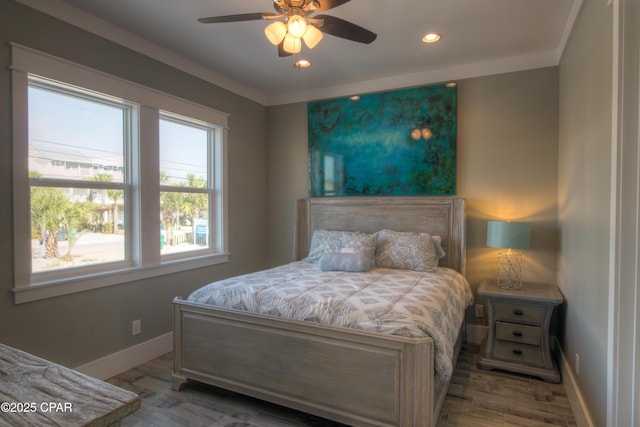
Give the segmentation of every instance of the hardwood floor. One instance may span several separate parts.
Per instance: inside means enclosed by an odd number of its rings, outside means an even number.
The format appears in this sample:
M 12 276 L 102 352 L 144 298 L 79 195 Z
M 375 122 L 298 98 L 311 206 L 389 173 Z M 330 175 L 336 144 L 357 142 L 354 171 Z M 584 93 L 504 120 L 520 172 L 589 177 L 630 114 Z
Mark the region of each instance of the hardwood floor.
M 124 427 L 170 426 L 255 427 L 298 426 L 336 427 L 340 424 L 209 386 L 194 382 L 181 392 L 171 391 L 171 373 L 172 353 L 163 356 L 108 380 L 112 383 L 139 394 L 142 399 L 142 408 L 122 421 Z M 495 371 L 482 371 L 477 368 L 478 346 L 468 344 L 463 347 L 437 426 L 471 426 L 475 427 L 492 426 L 575 426 L 575 420 L 562 384 L 550 384 L 534 378 Z

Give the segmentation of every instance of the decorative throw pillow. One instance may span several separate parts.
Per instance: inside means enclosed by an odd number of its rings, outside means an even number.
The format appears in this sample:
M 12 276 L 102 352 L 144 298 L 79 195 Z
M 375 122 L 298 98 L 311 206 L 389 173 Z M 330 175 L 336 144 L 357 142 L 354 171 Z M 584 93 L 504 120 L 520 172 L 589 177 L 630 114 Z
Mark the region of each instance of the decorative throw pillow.
M 437 269 L 439 257 L 436 251 L 434 241 L 428 233 L 398 232 L 390 230 L 382 230 L 377 233 L 377 242 L 375 260 L 376 267 L 388 268 L 412 270 L 417 271 L 432 271 Z
M 322 255 L 320 259 L 320 267 L 321 271 L 334 271 L 357 272 L 365 272 L 371 269 L 372 250 L 369 249 L 361 252 L 329 252 Z
M 435 235 L 431 235 L 431 237 L 434 243 L 435 249 L 439 259 L 441 259 L 445 257 L 446 256 L 446 252 L 444 250 L 442 246 L 442 240 L 441 236 Z
M 376 235 L 358 232 L 325 230 L 314 230 L 308 255 L 304 260 L 308 262 L 318 263 L 323 254 L 330 252 L 341 252 L 343 248 L 353 248 L 352 250 L 356 252 L 363 252 L 368 249 L 371 256 L 371 265 L 373 265 L 376 242 Z

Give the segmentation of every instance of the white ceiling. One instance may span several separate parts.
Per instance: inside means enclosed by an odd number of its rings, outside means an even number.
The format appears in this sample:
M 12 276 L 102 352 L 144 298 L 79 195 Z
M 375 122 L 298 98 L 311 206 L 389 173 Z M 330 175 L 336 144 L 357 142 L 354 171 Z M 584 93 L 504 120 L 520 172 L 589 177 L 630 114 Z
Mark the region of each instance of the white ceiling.
M 303 55 L 313 62 L 311 69 L 294 69 L 292 57 L 280 58 L 264 36 L 265 21 L 206 24 L 199 24 L 196 18 L 255 12 L 275 12 L 270 0 L 19 0 L 23 3 L 175 66 L 266 105 L 272 105 L 431 83 L 489 74 L 556 65 L 581 4 L 579 0 L 356 0 L 322 13 L 345 19 L 377 33 L 378 37 L 371 45 L 365 45 L 327 35 L 312 51 L 303 46 Z M 442 34 L 441 41 L 432 45 L 421 43 L 421 36 L 430 31 Z

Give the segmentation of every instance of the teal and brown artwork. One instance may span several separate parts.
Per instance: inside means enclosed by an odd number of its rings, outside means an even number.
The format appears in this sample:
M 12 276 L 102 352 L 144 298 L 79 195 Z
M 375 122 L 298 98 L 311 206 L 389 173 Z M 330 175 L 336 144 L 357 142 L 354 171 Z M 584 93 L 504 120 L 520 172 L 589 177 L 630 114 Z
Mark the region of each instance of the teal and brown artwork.
M 422 87 L 370 94 L 354 97 L 317 101 L 308 104 L 308 128 L 310 196 L 421 195 L 453 195 L 456 191 L 456 99 L 457 93 L 455 84 L 439 84 Z

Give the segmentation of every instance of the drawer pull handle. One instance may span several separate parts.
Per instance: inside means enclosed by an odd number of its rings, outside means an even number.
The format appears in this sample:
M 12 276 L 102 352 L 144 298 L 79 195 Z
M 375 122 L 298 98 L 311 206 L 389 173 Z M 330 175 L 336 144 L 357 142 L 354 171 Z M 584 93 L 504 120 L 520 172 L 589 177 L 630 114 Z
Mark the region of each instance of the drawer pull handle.
M 523 315 L 523 311 L 519 309 L 517 309 L 513 311 L 513 314 L 516 315 L 520 316 Z
M 519 331 L 513 331 L 513 335 L 516 337 L 522 337 L 523 335 L 523 333 Z
M 512 353 L 516 355 L 522 355 L 522 351 L 518 349 L 514 349 L 513 351 L 512 349 Z

